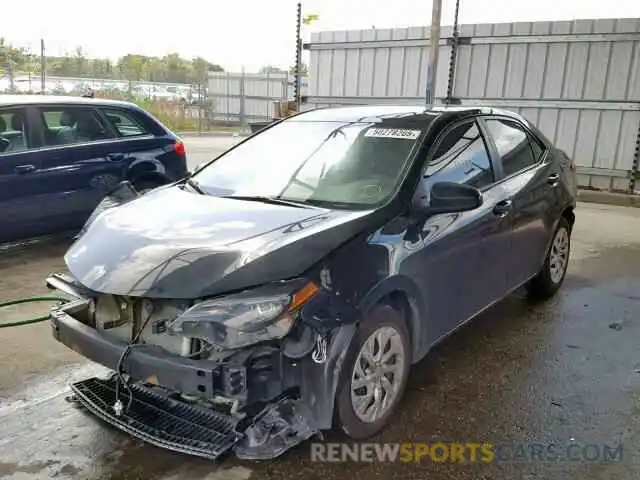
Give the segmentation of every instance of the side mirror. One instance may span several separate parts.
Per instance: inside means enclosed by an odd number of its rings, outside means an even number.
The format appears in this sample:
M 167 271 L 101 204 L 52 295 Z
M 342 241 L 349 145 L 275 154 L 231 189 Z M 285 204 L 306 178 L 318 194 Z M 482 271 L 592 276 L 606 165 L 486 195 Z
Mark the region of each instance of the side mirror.
M 4 138 L 0 138 L 0 153 L 5 151 L 9 146 L 10 145 L 10 141 Z
M 418 206 L 418 213 L 425 215 L 431 215 L 443 213 L 457 213 L 476 209 L 482 205 L 482 195 L 480 191 L 474 187 L 468 185 L 452 182 L 439 182 L 432 185 L 430 189 L 428 201 Z

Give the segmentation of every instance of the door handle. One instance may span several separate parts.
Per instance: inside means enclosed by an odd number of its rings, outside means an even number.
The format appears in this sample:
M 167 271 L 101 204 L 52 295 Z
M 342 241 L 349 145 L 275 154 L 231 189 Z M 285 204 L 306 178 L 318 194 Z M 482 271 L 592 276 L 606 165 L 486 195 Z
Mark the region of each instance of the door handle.
M 19 174 L 24 174 L 32 172 L 36 170 L 36 166 L 28 164 L 26 165 L 19 165 L 14 168 L 15 172 Z
M 497 203 L 494 207 L 493 212 L 497 217 L 502 218 L 507 216 L 511 212 L 513 208 L 513 204 L 512 200 L 508 199 Z
M 121 161 L 124 159 L 125 155 L 121 153 L 111 153 L 106 156 L 109 161 Z
M 556 186 L 558 185 L 560 179 L 560 175 L 557 173 L 553 173 L 548 176 L 547 181 L 548 184 L 555 187 Z

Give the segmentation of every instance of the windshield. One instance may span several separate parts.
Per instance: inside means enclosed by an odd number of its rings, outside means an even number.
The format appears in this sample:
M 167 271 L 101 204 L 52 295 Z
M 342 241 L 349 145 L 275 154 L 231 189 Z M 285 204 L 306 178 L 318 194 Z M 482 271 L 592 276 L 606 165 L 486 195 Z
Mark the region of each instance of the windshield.
M 422 132 L 414 126 L 410 128 L 388 127 L 383 123 L 360 123 L 285 121 L 266 130 L 221 156 L 196 174 L 193 178 L 202 192 L 210 195 L 236 197 L 266 197 L 338 208 L 368 208 L 384 203 L 393 195 L 402 179 L 413 150 Z

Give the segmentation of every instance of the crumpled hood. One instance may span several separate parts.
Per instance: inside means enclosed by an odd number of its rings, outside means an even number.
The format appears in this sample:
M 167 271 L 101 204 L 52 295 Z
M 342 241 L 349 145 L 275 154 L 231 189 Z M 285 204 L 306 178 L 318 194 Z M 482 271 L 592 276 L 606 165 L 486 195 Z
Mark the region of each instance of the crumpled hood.
M 370 211 L 349 212 L 284 206 L 215 197 L 188 192 L 175 186 L 156 190 L 121 206 L 102 212 L 65 254 L 65 261 L 71 274 L 86 287 L 99 292 L 119 295 L 182 299 L 205 297 L 300 275 L 341 243 L 358 233 L 362 228 Z

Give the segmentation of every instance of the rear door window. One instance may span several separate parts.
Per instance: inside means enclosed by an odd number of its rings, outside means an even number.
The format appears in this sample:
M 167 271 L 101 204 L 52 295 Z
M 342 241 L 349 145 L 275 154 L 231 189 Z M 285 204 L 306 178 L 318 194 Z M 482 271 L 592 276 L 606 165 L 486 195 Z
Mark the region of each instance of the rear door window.
M 524 127 L 517 122 L 509 119 L 492 118 L 485 121 L 488 130 L 495 143 L 499 158 L 502 164 L 505 177 L 507 177 L 535 165 L 539 161 L 542 151 L 541 147 L 530 136 Z
M 131 137 L 147 135 L 151 135 L 151 132 L 131 114 L 122 110 L 102 108 L 102 110 L 114 130 L 122 137 Z
M 96 111 L 92 108 L 68 106 L 62 106 L 58 107 L 40 107 L 45 130 L 45 146 L 54 146 L 79 144 L 110 139 L 114 137 L 102 122 Z
M 0 109 L 0 155 L 5 154 L 9 154 L 27 150 L 29 147 L 27 133 L 27 128 L 25 120 L 26 117 L 24 109 L 20 108 Z

